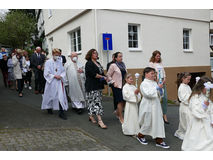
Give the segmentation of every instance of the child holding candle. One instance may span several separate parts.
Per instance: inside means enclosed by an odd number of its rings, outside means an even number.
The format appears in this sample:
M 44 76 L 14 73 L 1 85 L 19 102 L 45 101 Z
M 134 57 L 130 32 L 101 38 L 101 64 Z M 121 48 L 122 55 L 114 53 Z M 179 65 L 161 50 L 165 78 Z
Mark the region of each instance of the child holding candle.
M 213 86 L 211 79 L 207 77 L 202 77 L 197 83 L 192 90 L 192 93 L 189 99 L 190 119 L 182 145 L 182 150 L 187 151 L 199 151 L 204 150 L 213 151 L 213 104 L 211 100 L 209 100 L 210 94 L 210 90 Z
M 155 69 L 150 67 L 146 67 L 148 68 L 145 68 L 143 74 L 145 77 L 144 81 L 141 83 L 140 88 L 143 98 L 140 104 L 139 111 L 139 122 L 140 128 L 139 132 L 137 136 L 137 140 L 142 144 L 147 145 L 148 143 L 145 138 L 145 135 L 148 135 L 152 137 L 156 142 L 156 146 L 164 148 L 171 148 L 164 142 L 163 138 L 165 138 L 165 131 L 163 119 L 163 115 L 161 107 L 160 98 L 157 91 L 163 88 L 163 84 L 158 84 L 155 80 Z
M 124 122 L 122 125 L 122 130 L 124 135 L 137 135 L 139 131 L 138 113 L 138 102 L 140 101 L 141 97 L 139 89 L 136 88 L 133 84 L 133 78 L 131 74 L 127 74 L 126 78 L 125 79 L 126 83 L 123 88 L 122 92 L 124 100 L 126 101 L 124 113 Z

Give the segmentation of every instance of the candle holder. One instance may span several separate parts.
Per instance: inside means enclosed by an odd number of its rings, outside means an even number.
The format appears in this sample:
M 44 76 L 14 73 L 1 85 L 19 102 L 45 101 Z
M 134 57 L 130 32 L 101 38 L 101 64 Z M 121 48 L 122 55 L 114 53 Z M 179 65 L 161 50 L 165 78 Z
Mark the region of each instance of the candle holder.
M 139 73 L 135 73 L 136 83 L 136 88 L 138 88 L 138 81 L 140 74 Z

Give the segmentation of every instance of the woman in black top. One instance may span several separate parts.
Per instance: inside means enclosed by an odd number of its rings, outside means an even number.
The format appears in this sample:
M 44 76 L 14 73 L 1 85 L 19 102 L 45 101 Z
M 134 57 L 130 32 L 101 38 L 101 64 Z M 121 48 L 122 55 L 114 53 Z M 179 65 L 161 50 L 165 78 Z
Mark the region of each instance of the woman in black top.
M 98 54 L 96 50 L 94 49 L 90 49 L 92 50 L 89 50 L 85 58 L 87 61 L 86 66 L 85 64 L 86 83 L 85 81 L 86 96 L 88 107 L 89 121 L 91 121 L 93 123 L 97 123 L 93 115 L 96 115 L 98 119 L 98 123 L 101 128 L 106 129 L 107 127 L 103 122 L 101 118 L 104 112 L 102 104 L 102 90 L 104 89 L 104 85 L 106 82 L 106 78 L 104 75 L 104 71 L 102 67 L 98 61 L 97 63 L 98 55 Z
M 3 59 L 0 60 L 0 66 L 2 73 L 5 87 L 7 88 L 8 84 L 8 68 L 7 63 L 8 59 L 6 54 L 3 54 Z

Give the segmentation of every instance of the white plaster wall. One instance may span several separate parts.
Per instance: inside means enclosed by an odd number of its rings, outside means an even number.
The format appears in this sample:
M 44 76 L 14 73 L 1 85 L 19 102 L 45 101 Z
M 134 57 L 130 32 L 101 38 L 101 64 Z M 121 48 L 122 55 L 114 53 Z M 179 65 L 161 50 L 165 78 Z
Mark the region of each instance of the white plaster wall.
M 160 16 L 173 17 L 185 19 L 189 19 L 196 20 L 205 21 L 209 22 L 210 18 L 209 11 L 211 10 L 205 9 L 124 9 L 123 11 L 135 12 L 143 14 L 148 14 L 156 16 L 156 15 Z
M 70 54 L 71 50 L 71 45 L 70 36 L 69 32 L 79 27 L 81 28 L 81 35 L 82 49 L 82 53 L 83 54 L 79 55 L 79 60 L 83 62 L 84 63 L 86 62 L 84 58 L 88 50 L 96 47 L 95 44 L 95 37 L 94 22 L 94 18 L 93 11 L 89 11 L 77 19 L 73 21 L 54 32 L 48 36 L 47 37 L 47 41 L 49 48 L 49 38 L 53 37 L 53 48 L 58 48 L 62 49 L 62 54 L 66 56 L 67 60 L 68 58 L 67 56 Z
M 209 51 L 210 53 L 209 44 L 209 22 L 187 20 L 183 19 L 171 18 L 156 16 L 152 16 L 140 14 L 128 13 L 109 10 L 98 10 L 98 31 L 99 45 L 100 51 L 103 55 L 102 63 L 106 67 L 106 54 L 103 54 L 102 49 L 102 41 L 101 34 L 107 32 L 112 33 L 113 37 L 113 44 L 114 50 L 109 53 L 115 53 L 113 52 L 119 51 L 123 52 L 124 60 L 128 68 L 139 68 L 146 67 L 148 63 L 152 53 L 156 49 L 161 51 L 164 66 L 168 67 L 187 66 L 209 66 L 210 62 Z M 141 47 L 142 51 L 136 52 L 130 52 L 128 48 L 128 23 L 140 24 L 140 29 Z M 192 33 L 193 53 L 183 53 L 183 28 L 192 28 Z M 201 10 L 197 10 L 196 16 L 200 12 L 201 16 L 205 11 Z M 209 19 L 207 13 L 205 18 L 204 16 L 203 19 Z M 191 14 L 195 12 L 193 10 Z M 111 54 L 110 55 L 111 60 Z
M 46 36 L 48 34 L 54 29 L 67 21 L 71 19 L 82 12 L 86 10 L 84 9 L 52 9 L 52 17 L 49 17 L 48 11 L 49 13 L 48 9 L 44 9 L 43 11 L 45 23 L 44 26 L 45 24 L 45 32 Z

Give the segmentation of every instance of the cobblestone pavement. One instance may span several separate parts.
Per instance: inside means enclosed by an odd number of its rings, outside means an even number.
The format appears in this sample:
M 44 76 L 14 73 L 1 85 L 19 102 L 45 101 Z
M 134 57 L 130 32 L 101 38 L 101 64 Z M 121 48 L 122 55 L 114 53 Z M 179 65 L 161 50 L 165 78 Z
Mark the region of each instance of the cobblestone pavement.
M 52 128 L 50 129 L 1 129 L 0 132 L 0 150 L 3 151 L 71 151 L 69 150 L 76 151 L 80 151 L 84 150 L 91 151 L 95 151 L 99 150 L 103 151 L 110 150 L 109 148 L 103 145 L 95 139 L 90 135 L 82 130 L 78 128 Z

